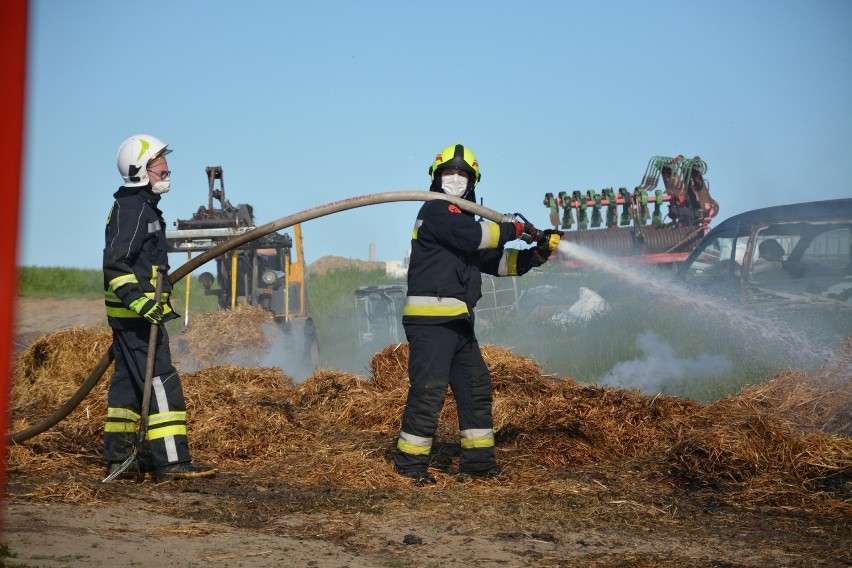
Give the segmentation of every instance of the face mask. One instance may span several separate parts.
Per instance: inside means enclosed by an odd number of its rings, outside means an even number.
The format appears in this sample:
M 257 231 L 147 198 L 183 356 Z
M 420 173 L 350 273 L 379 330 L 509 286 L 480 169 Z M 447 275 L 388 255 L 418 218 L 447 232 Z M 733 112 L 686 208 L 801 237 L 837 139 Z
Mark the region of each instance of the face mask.
M 169 191 L 170 187 L 170 178 L 166 178 L 161 180 L 154 183 L 152 187 L 152 192 L 158 195 L 163 194 Z
M 451 174 L 442 176 L 442 190 L 448 195 L 459 197 L 463 196 L 467 190 L 468 180 L 463 176 L 456 174 Z

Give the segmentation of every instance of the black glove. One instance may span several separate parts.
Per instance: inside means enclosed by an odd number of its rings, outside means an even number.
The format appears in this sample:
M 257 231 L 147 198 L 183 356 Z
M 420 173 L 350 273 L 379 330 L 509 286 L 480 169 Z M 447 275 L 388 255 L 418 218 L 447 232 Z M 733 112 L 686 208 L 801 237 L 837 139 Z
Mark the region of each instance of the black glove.
M 533 267 L 539 267 L 548 261 L 551 253 L 548 249 L 542 249 L 538 247 L 531 248 L 532 254 L 530 260 Z
M 535 267 L 540 266 L 547 262 L 554 250 L 558 247 L 563 233 L 559 231 L 549 229 L 541 232 L 536 240 L 536 246 L 532 249 L 531 264 Z
M 547 251 L 547 256 L 559 246 L 563 233 L 556 230 L 550 229 L 540 232 L 536 240 L 537 248 L 543 251 Z

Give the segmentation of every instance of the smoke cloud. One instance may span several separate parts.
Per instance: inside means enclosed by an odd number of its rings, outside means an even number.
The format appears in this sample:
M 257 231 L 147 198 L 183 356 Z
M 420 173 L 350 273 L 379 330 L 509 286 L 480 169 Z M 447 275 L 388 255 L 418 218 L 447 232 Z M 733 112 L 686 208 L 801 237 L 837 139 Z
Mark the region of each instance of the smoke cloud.
M 660 392 L 666 385 L 681 383 L 694 378 L 710 378 L 722 376 L 730 372 L 732 368 L 732 363 L 728 356 L 701 354 L 693 358 L 677 358 L 673 348 L 660 335 L 652 331 L 645 331 L 636 338 L 636 346 L 645 354 L 640 358 L 619 363 L 605 376 L 598 381 L 601 385 L 622 387 L 640 390 L 648 394 Z
M 266 367 L 278 367 L 286 374 L 294 379 L 295 383 L 301 383 L 311 375 L 314 370 L 308 355 L 309 345 L 301 327 L 297 327 L 288 333 L 284 332 L 279 324 L 268 323 L 263 325 L 262 329 L 264 336 L 269 340 L 269 348 L 259 354 L 259 363 L 255 366 Z

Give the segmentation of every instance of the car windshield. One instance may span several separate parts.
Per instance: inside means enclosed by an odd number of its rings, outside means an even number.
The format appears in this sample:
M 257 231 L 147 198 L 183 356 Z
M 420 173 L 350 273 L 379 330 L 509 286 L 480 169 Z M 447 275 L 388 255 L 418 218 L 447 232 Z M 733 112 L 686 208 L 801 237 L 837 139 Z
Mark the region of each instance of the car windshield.
M 704 285 L 721 280 L 733 271 L 738 273 L 745 251 L 746 240 L 740 240 L 738 245 L 738 239 L 734 236 L 720 235 L 705 242 L 702 249 L 698 252 L 693 261 L 686 269 L 684 277 L 687 282 Z

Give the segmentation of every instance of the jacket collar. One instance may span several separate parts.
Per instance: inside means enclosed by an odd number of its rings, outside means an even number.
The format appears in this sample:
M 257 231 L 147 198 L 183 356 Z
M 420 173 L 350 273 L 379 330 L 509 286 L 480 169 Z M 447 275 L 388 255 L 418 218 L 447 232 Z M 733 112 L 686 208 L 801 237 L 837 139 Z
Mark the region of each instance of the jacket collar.
M 122 186 L 114 195 L 115 198 L 126 197 L 138 194 L 151 204 L 155 206 L 157 205 L 162 196 L 153 193 L 151 185 L 150 183 L 144 186 L 130 187 Z

